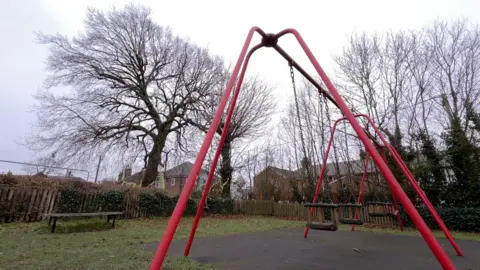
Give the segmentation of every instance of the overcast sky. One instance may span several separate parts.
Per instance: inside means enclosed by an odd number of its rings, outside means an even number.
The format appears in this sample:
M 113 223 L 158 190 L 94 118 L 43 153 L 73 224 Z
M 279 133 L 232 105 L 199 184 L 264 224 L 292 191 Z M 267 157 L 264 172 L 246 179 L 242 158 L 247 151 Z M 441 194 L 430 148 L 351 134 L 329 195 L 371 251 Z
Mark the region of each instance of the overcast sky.
M 54 0 L 2 0 L 0 7 L 0 57 L 2 65 L 0 67 L 0 160 L 31 161 L 34 155 L 18 144 L 29 130 L 30 125 L 34 118 L 29 109 L 33 103 L 32 95 L 41 84 L 45 77 L 43 61 L 46 57 L 46 48 L 34 43 L 34 31 L 41 31 L 48 34 L 60 33 L 71 36 L 82 30 L 85 11 L 88 6 L 94 6 L 105 9 L 114 5 L 120 7 L 127 3 L 140 3 L 152 8 L 154 20 L 161 25 L 170 26 L 176 34 L 189 38 L 194 42 L 202 46 L 208 46 L 212 52 L 224 57 L 228 61 L 235 62 L 248 31 L 252 26 L 259 26 L 267 32 L 277 32 L 285 28 L 295 28 L 300 32 L 323 67 L 332 78 L 334 74 L 334 65 L 331 56 L 341 51 L 348 35 L 355 31 L 379 31 L 419 28 L 429 24 L 436 18 L 445 19 L 468 18 L 475 23 L 480 16 L 480 1 L 468 0 L 460 1 L 432 0 L 424 1 L 416 0 L 388 1 L 372 0 L 354 1 L 249 1 L 190 1 L 172 0 L 154 1 L 88 0 L 76 1 Z M 287 63 L 272 51 L 265 49 L 253 57 L 248 74 L 259 74 L 266 80 L 278 88 L 279 111 L 292 92 Z M 291 36 L 281 40 L 280 44 L 304 66 L 313 71 Z M 0 162 L 0 172 L 9 170 L 16 171 L 20 167 Z M 258 36 L 253 42 L 259 42 Z

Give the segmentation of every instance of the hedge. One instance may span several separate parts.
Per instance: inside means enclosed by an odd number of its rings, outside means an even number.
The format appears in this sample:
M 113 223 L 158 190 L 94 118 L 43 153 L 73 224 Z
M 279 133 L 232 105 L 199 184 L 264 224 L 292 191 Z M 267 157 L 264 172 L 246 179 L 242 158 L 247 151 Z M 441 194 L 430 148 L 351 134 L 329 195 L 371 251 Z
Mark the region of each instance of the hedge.
M 179 196 L 171 197 L 167 196 L 166 194 L 160 191 L 155 191 L 153 192 L 144 192 L 140 193 L 140 208 L 142 211 L 146 211 L 149 216 L 170 216 L 174 209 L 178 200 Z M 204 214 L 233 214 L 234 202 L 232 199 L 212 198 L 207 198 L 207 200 L 204 209 Z M 198 205 L 193 199 L 189 199 L 183 214 L 185 216 L 194 216 L 196 213 Z
M 142 211 L 146 211 L 149 216 L 170 216 L 174 209 L 178 200 L 178 196 L 174 197 L 170 197 L 164 193 L 160 191 L 155 191 L 151 192 L 140 192 L 140 208 Z M 196 214 L 197 204 L 191 199 L 189 199 L 186 207 L 183 214 L 185 216 L 191 216 Z
M 207 214 L 211 214 L 215 215 L 220 214 L 233 214 L 234 210 L 234 200 L 230 199 L 214 198 L 207 198 L 207 199 L 204 211 Z
M 79 211 L 80 207 L 82 207 L 82 197 L 88 194 L 96 194 L 88 199 L 88 204 L 83 206 L 83 212 L 94 212 L 99 210 L 107 212 L 114 211 L 122 211 L 123 206 L 124 190 L 108 190 L 100 191 L 97 193 L 89 193 L 78 189 L 73 187 L 69 187 L 61 190 L 59 207 L 58 211 L 64 213 L 74 213 Z
M 439 215 L 443 220 L 448 229 L 453 231 L 474 232 L 480 232 L 480 208 L 441 207 L 436 208 L 436 210 Z M 426 207 L 416 208 L 430 229 L 439 229 L 432 215 L 431 215 Z M 400 207 L 399 211 L 401 215 L 402 221 L 405 226 L 414 227 L 414 225 L 402 207 Z

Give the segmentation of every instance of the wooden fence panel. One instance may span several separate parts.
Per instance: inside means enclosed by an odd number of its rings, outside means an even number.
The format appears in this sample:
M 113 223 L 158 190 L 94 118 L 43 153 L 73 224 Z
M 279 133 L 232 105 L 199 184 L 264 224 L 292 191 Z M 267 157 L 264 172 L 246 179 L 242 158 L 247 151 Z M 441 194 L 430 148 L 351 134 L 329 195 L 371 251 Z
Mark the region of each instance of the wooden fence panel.
M 268 215 L 306 220 L 309 214 L 309 208 L 305 207 L 301 204 L 297 203 L 276 203 L 272 201 L 237 200 L 234 202 L 234 213 L 250 215 Z M 370 224 L 378 226 L 383 226 L 388 227 L 397 226 L 397 222 L 396 217 L 371 217 L 368 213 L 378 209 L 374 209 L 373 206 L 365 206 L 365 207 L 358 209 L 358 217 L 366 224 Z M 357 210 L 347 207 L 340 207 L 339 211 L 341 218 L 353 218 Z M 325 222 L 325 211 L 321 208 L 316 208 L 313 216 L 314 220 L 321 222 Z M 330 219 L 329 215 L 326 219 Z
M 44 215 L 58 211 L 61 201 L 61 193 L 57 190 L 52 188 L 38 187 L 20 187 L 0 186 L 0 222 L 5 222 L 18 221 L 25 222 L 45 220 Z M 273 216 L 303 220 L 307 220 L 310 210 L 299 203 L 277 203 L 272 201 L 252 200 L 235 200 L 233 212 L 236 214 Z M 122 218 L 129 219 L 148 217 L 148 213 L 140 209 L 140 191 L 136 190 L 129 190 L 125 192 L 122 206 L 124 214 Z M 359 210 L 359 217 L 366 223 L 383 226 L 396 226 L 397 222 L 396 217 L 372 217 L 368 215 L 369 211 L 377 210 L 370 206 L 365 206 Z M 101 211 L 98 201 L 99 193 L 90 193 L 81 195 L 81 202 L 77 210 L 81 212 Z M 313 214 L 314 219 L 324 223 L 326 211 L 321 208 L 316 208 Z M 355 214 L 355 209 L 341 209 L 339 211 L 343 217 L 350 218 Z M 331 217 L 327 216 L 327 220 Z

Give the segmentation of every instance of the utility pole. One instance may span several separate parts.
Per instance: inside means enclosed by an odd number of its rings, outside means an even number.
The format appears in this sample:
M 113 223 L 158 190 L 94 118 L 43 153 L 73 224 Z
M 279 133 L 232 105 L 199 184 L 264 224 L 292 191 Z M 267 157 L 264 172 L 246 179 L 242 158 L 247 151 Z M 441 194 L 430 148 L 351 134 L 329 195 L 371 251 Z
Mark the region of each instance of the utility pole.
M 95 178 L 94 183 L 97 183 L 97 180 L 100 166 L 102 158 L 102 156 L 100 156 L 99 159 L 97 166 Z

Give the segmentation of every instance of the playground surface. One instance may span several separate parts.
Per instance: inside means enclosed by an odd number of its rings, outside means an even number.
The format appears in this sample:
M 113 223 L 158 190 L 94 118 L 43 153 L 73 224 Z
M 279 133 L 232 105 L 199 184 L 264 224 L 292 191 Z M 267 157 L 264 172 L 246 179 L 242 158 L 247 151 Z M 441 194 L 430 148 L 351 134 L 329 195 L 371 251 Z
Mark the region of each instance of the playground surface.
M 214 264 L 218 269 L 355 269 L 383 269 L 395 270 L 400 269 L 441 269 L 440 265 L 422 238 L 417 236 L 379 234 L 372 232 L 361 232 L 341 231 L 331 232 L 311 230 L 307 239 L 303 238 L 303 229 L 299 228 L 288 229 L 223 236 L 205 237 L 199 237 L 194 240 L 190 255 L 191 259 L 204 263 Z M 466 257 L 458 257 L 446 239 L 438 239 L 455 265 L 457 269 L 468 270 L 480 269 L 480 241 L 457 240 Z M 168 256 L 182 256 L 187 240 L 176 240 L 171 243 Z M 142 248 L 154 252 L 158 243 L 142 244 Z

